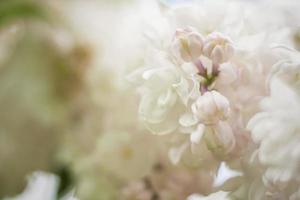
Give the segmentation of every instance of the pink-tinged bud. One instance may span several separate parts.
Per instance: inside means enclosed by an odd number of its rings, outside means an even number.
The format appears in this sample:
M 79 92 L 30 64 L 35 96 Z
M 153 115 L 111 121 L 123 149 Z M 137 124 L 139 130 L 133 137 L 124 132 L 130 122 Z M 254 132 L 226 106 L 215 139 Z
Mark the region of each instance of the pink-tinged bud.
M 202 53 L 203 43 L 203 38 L 194 28 L 188 27 L 190 28 L 182 29 L 177 29 L 176 32 L 175 37 L 172 43 L 172 52 L 173 50 L 175 56 L 182 60 L 186 62 L 191 62 L 198 58 Z
M 226 62 L 233 56 L 234 52 L 234 48 L 230 39 L 222 34 L 217 32 L 214 32 L 207 36 L 207 37 L 205 41 L 204 40 L 203 54 L 209 58 L 214 62 L 212 63 L 216 63 L 220 64 Z
M 229 102 L 226 97 L 225 97 L 218 92 L 216 91 L 207 91 L 195 101 L 192 105 L 192 111 L 195 116 L 197 116 L 200 121 L 205 124 L 214 124 L 218 122 L 220 120 L 225 120 L 228 118 L 230 109 Z

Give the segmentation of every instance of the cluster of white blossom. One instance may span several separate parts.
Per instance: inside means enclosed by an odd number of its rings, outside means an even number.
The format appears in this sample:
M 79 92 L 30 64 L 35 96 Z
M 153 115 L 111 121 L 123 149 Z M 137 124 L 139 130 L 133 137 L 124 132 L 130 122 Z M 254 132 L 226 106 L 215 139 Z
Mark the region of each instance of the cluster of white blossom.
M 299 188 L 299 158 L 298 150 L 299 140 L 297 135 L 299 100 L 297 96 L 297 75 L 299 55 L 288 51 L 294 60 L 281 61 L 282 55 L 275 50 L 282 48 L 277 46 L 296 46 L 293 36 L 296 24 L 287 24 L 285 20 L 294 16 L 284 13 L 284 9 L 291 11 L 291 7 L 284 7 L 276 3 L 273 9 L 266 8 L 267 1 L 254 4 L 247 2 L 202 1 L 198 3 L 192 3 L 175 6 L 163 11 L 161 15 L 160 25 L 153 26 L 153 30 L 144 33 L 149 40 L 150 50 L 146 54 L 144 67 L 136 70 L 128 76 L 129 80 L 135 84 L 140 95 L 139 113 L 140 119 L 153 134 L 159 135 L 166 140 L 166 145 L 170 145 L 168 156 L 175 165 L 191 157 L 200 170 L 207 170 L 216 173 L 215 169 L 221 169 L 221 164 L 224 160 L 236 170 L 242 172 L 232 177 L 225 178 L 220 187 L 227 190 L 226 182 L 237 182 L 242 186 L 232 183 L 229 191 L 217 193 L 207 197 L 190 196 L 189 199 L 225 199 L 229 198 L 254 199 L 286 199 L 290 198 L 297 199 L 296 195 Z M 281 20 L 268 19 L 259 21 L 256 15 L 261 16 L 260 12 L 272 13 Z M 278 75 L 289 85 L 284 87 L 283 81 L 278 81 Z M 270 91 L 271 97 L 264 98 Z M 243 181 L 237 180 L 236 176 L 240 176 Z M 258 161 L 252 162 L 258 155 Z M 219 182 L 216 177 L 214 183 Z M 297 6 L 296 2 L 290 2 Z
M 55 141 L 55 147 L 43 146 L 46 152 L 51 152 L 51 162 L 42 169 L 56 172 L 53 166 L 63 167 L 67 174 L 68 186 L 61 174 L 61 185 L 58 176 L 44 172 L 34 172 L 22 194 L 4 200 L 74 200 L 78 199 L 85 200 L 235 200 L 300 200 L 300 51 L 300 31 L 298 22 L 300 5 L 296 0 L 279 1 L 261 0 L 254 1 L 230 0 L 209 0 L 168 2 L 142 0 L 122 1 L 77 0 L 50 3 L 70 27 L 43 32 L 64 57 L 69 65 L 77 69 L 76 76 L 80 81 L 69 101 L 61 102 L 63 116 L 57 111 L 49 117 L 39 109 L 23 112 L 25 116 L 38 110 L 38 114 L 34 121 L 44 125 L 43 131 L 55 127 L 59 134 L 47 134 L 47 142 Z M 6 134 L 2 137 L 13 144 L 15 139 Z M 43 87 L 42 83 L 36 84 L 39 80 L 27 78 L 36 86 Z M 34 161 L 28 160 L 33 167 L 38 166 Z M 63 86 L 75 85 L 73 80 Z M 16 167 L 16 171 L 23 175 L 23 171 Z M 58 79 L 48 80 L 47 85 Z M 8 144 L 0 149 L 7 150 Z M 55 113 L 63 117 L 57 119 Z M 1 93 L 0 100 L 6 96 Z M 11 155 L 4 152 L 6 158 Z M 40 119 L 45 115 L 45 121 Z M 15 107 L 14 112 L 20 111 Z
M 275 61 L 275 57 L 261 58 L 259 53 L 263 54 L 269 47 L 263 46 L 264 38 L 260 32 L 252 34 L 246 32 L 247 26 L 238 27 L 238 34 L 236 28 L 237 24 L 245 23 L 248 18 L 239 18 L 235 16 L 234 21 L 227 22 L 238 9 L 247 9 L 244 4 L 234 4 L 233 8 L 221 10 L 216 17 L 221 14 L 223 18 L 213 24 L 213 29 L 209 31 L 211 24 L 207 19 L 213 19 L 216 11 L 208 12 L 216 7 L 214 3 L 205 2 L 200 4 L 172 8 L 164 14 L 161 21 L 165 22 L 166 32 L 156 37 L 150 35 L 152 45 L 154 40 L 162 40 L 160 46 L 155 45 L 146 56 L 145 68 L 138 69 L 129 76 L 129 80 L 136 84 L 141 97 L 139 108 L 139 114 L 146 127 L 155 134 L 162 135 L 170 134 L 170 137 L 189 138 L 177 146 L 171 148 L 169 154 L 174 163 L 179 162 L 181 156 L 190 146 L 192 151 L 200 150 L 206 153 L 211 153 L 221 161 L 229 157 L 234 157 L 247 148 L 247 144 L 250 140 L 249 133 L 246 129 L 246 123 L 250 116 L 257 111 L 259 99 L 265 94 L 264 81 L 265 75 Z M 249 45 L 241 43 L 246 40 Z M 222 1 L 221 5 L 228 4 Z M 256 43 L 256 47 L 252 42 Z

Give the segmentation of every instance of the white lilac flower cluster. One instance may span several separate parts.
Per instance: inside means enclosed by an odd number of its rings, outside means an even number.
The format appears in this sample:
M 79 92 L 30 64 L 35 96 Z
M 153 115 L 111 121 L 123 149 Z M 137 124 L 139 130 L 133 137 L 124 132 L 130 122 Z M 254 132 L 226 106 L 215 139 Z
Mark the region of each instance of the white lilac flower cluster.
M 54 175 L 43 172 L 33 173 L 28 185 L 22 194 L 6 199 L 23 200 L 57 199 L 62 196 L 61 200 L 74 200 L 78 198 L 84 200 L 239 200 L 300 200 L 300 63 L 299 16 L 300 3 L 296 0 L 260 0 L 254 1 L 222 0 L 180 1 L 170 5 L 164 1 L 134 0 L 126 3 L 122 1 L 75 0 L 77 1 L 53 2 L 70 26 L 72 31 L 52 36 L 63 52 L 69 52 L 74 43 L 82 44 L 82 50 L 86 53 L 85 72 L 79 73 L 83 85 L 72 98 L 70 110 L 66 109 L 66 122 L 59 134 L 60 143 L 55 154 L 55 164 L 66 168 L 72 182 L 69 186 L 72 192 L 64 191 L 67 195 L 56 195 L 59 188 L 59 179 Z M 68 38 L 71 34 L 77 35 L 70 40 Z M 35 160 L 27 162 L 35 164 Z
M 264 94 L 263 89 L 256 89 L 258 85 L 263 88 L 263 82 L 251 85 L 251 79 L 259 80 L 264 72 L 258 71 L 270 68 L 269 64 L 264 63 L 254 56 L 250 57 L 252 52 L 246 48 L 238 49 L 233 38 L 229 37 L 231 33 L 221 29 L 222 21 L 216 29 L 217 30 L 207 33 L 205 29 L 193 27 L 188 20 L 182 25 L 185 16 L 181 16 L 181 12 L 191 13 L 195 7 L 183 8 L 177 8 L 167 13 L 169 20 L 175 18 L 182 23 L 168 27 L 167 33 L 163 37 L 165 41 L 163 46 L 153 48 L 149 54 L 144 69 L 139 69 L 130 75 L 129 79 L 137 85 L 141 98 L 139 109 L 139 116 L 149 130 L 155 134 L 162 135 L 170 134 L 170 137 L 185 137 L 189 138 L 177 147 L 171 148 L 170 153 L 171 160 L 175 163 L 179 162 L 181 156 L 190 146 L 193 151 L 197 151 L 198 146 L 206 146 L 205 153 L 209 152 L 222 159 L 239 153 L 236 149 L 246 149 L 250 134 L 245 130 L 245 124 L 251 114 L 253 107 L 258 103 L 257 99 Z M 200 20 L 214 17 L 207 13 Z M 236 36 L 237 42 L 241 39 Z
M 216 174 L 215 168 L 220 168 L 224 160 L 236 170 L 241 172 L 223 181 L 225 192 L 219 192 L 207 197 L 192 195 L 188 199 L 299 199 L 299 159 L 298 116 L 299 98 L 297 92 L 299 90 L 298 79 L 299 54 L 288 52 L 292 59 L 281 61 L 282 55 L 275 50 L 283 47 L 271 48 L 280 44 L 291 46 L 293 42 L 289 34 L 293 34 L 295 24 L 289 25 L 271 20 L 258 22 L 255 15 L 265 9 L 266 2 L 262 2 L 254 8 L 252 3 L 230 2 L 221 11 L 217 8 L 225 2 L 205 2 L 180 5 L 163 12 L 160 30 L 145 34 L 150 40 L 150 50 L 146 54 L 144 68 L 138 69 L 128 76 L 129 80 L 137 86 L 137 91 L 140 95 L 139 113 L 140 119 L 153 134 L 158 135 L 170 146 L 168 155 L 173 164 L 184 163 L 190 153 L 194 161 L 198 159 L 198 167 L 205 171 L 204 165 L 212 167 L 208 170 Z M 281 17 L 288 17 L 280 12 L 280 5 L 276 9 L 264 11 L 276 14 Z M 256 26 L 248 27 L 247 22 L 256 21 Z M 248 12 L 253 14 L 241 16 L 239 12 Z M 226 184 L 233 185 L 229 191 Z M 262 30 L 263 26 L 268 26 L 267 30 Z M 214 186 L 218 181 L 216 177 Z M 272 96 L 263 98 L 269 94 Z

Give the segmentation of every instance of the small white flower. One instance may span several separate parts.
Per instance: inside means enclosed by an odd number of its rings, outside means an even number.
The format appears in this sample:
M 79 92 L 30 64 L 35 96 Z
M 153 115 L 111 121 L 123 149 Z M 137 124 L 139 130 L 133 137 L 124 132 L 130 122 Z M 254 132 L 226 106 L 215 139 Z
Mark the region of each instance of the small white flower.
M 229 102 L 226 97 L 225 97 L 218 92 L 213 90 L 214 91 L 210 91 L 206 92 L 196 100 L 192 106 L 192 111 L 194 115 L 198 117 L 199 120 L 203 123 L 208 124 L 212 124 L 216 123 L 220 120 L 225 120 L 228 118 L 230 109 L 229 106 Z
M 195 90 L 199 91 L 197 87 L 199 85 L 195 79 L 185 77 L 185 73 L 178 69 L 167 57 L 156 52 L 156 61 L 150 65 L 158 66 L 135 71 L 129 77 L 130 81 L 138 85 L 138 90 L 141 96 L 141 100 L 139 106 L 139 116 L 146 126 L 152 133 L 161 135 L 170 133 L 177 129 L 180 124 L 178 123 L 181 116 L 184 112 L 184 109 L 188 103 L 189 99 L 198 94 Z M 185 123 L 186 118 L 181 123 Z
M 203 38 L 194 28 L 188 27 L 190 28 L 182 29 L 177 29 L 176 32 L 175 37 L 171 46 L 172 46 L 172 51 L 174 52 L 175 56 L 181 59 L 186 62 L 190 62 L 196 59 L 202 54 L 203 42 Z
M 139 115 L 141 119 L 145 124 L 147 128 L 156 134 L 166 134 L 171 132 L 175 130 L 178 125 L 177 120 L 173 120 L 178 118 L 177 109 L 173 109 L 179 102 L 179 95 L 174 85 L 178 85 L 180 81 L 180 75 L 176 69 L 171 66 L 166 67 L 146 69 L 138 76 L 142 76 L 141 86 L 139 87 L 139 91 L 141 95 L 141 100 L 139 106 Z M 187 89 L 184 88 L 189 86 L 182 85 L 181 89 L 181 93 Z
M 212 63 L 217 63 L 219 64 L 227 61 L 232 57 L 234 52 L 234 48 L 230 39 L 227 37 L 218 32 L 214 32 L 207 36 L 207 37 L 205 41 L 204 40 L 203 54 L 209 58 L 214 62 Z

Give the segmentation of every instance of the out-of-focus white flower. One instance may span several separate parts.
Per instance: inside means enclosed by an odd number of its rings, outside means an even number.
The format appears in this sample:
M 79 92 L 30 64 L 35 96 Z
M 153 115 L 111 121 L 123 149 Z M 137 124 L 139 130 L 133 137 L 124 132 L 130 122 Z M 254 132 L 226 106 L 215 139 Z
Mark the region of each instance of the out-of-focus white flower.
M 194 104 L 192 104 L 192 111 L 198 118 L 202 123 L 208 124 L 212 124 L 216 123 L 220 120 L 225 120 L 228 118 L 230 109 L 229 104 L 229 102 L 226 97 L 225 97 L 218 92 L 214 90 L 206 92 L 196 100 Z
M 117 175 L 117 177 L 121 178 L 125 180 L 131 180 L 141 178 L 149 173 L 156 160 L 157 150 L 154 145 L 157 145 L 152 135 L 145 134 L 141 133 L 134 133 L 132 129 L 132 132 L 128 133 L 124 132 L 109 132 L 105 134 L 101 137 L 99 139 L 97 151 L 95 152 L 95 156 L 100 158 L 96 160 L 101 164 L 98 164 L 111 173 Z M 150 151 L 148 151 L 152 148 L 155 148 Z
M 273 77 L 277 77 L 279 78 L 291 87 L 296 90 L 299 90 L 300 88 L 300 53 L 294 49 L 285 46 L 281 47 L 284 48 L 282 53 L 286 54 L 288 58 L 278 62 L 279 63 L 275 64 L 272 70 L 270 77 L 270 79 Z M 282 50 L 279 46 L 278 50 Z
M 217 191 L 219 192 L 213 193 L 207 196 L 203 196 L 198 194 L 193 194 L 188 197 L 187 200 L 230 200 L 230 198 L 228 196 L 228 192 L 221 191 Z
M 218 32 L 213 32 L 207 36 L 204 42 L 203 52 L 205 56 L 209 57 L 214 63 L 222 63 L 227 61 L 233 56 L 234 52 L 234 48 L 232 43 L 230 39 L 222 34 Z
M 6 198 L 3 200 L 57 200 L 57 195 L 59 183 L 59 180 L 57 176 L 44 172 L 35 172 L 29 179 L 28 184 L 23 193 L 15 197 L 11 198 Z M 79 200 L 73 196 L 72 193 L 65 195 L 61 200 Z
M 172 50 L 176 56 L 186 62 L 190 62 L 195 60 L 196 59 L 202 54 L 203 42 L 203 37 L 194 28 L 190 27 L 189 28 L 183 29 L 177 29 L 175 34 L 175 38 L 173 40 L 172 47 L 171 45 Z
M 260 143 L 258 154 L 259 159 L 266 167 L 265 177 L 268 182 L 274 183 L 287 182 L 293 180 L 300 181 L 299 171 L 300 169 L 300 150 L 299 146 L 300 142 L 300 135 L 299 137 L 300 128 L 299 124 L 300 118 L 300 100 L 299 91 L 293 89 L 293 86 L 288 84 L 276 76 L 271 79 L 270 86 L 271 92 L 270 97 L 266 97 L 261 103 L 263 112 L 256 114 L 249 122 L 248 127 L 252 132 L 252 136 L 255 142 Z

